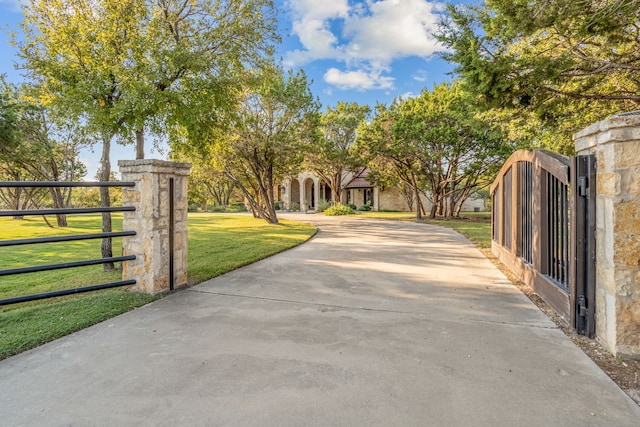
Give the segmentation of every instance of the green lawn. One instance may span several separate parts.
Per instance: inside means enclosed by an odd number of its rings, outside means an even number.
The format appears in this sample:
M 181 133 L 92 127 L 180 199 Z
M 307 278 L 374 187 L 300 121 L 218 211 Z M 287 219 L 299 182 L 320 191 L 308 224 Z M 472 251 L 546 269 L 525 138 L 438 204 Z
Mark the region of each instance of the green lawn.
M 194 284 L 295 246 L 305 241 L 315 233 L 315 227 L 285 220 L 280 225 L 271 225 L 247 215 L 221 214 L 189 214 L 189 283 Z M 85 294 L 0 307 L 0 359 L 7 357 L 99 322 L 152 301 L 160 297 L 133 293 L 122 288 Z M 120 271 L 103 273 L 101 266 L 86 267 L 0 277 L 0 298 L 71 288 L 120 280 Z M 100 258 L 100 239 L 53 244 L 17 246 L 0 248 L 0 269 Z M 47 227 L 41 218 L 31 216 L 19 221 L 0 217 L 0 239 L 4 240 L 65 234 L 78 234 L 100 231 L 100 217 L 96 215 L 69 216 L 69 227 L 62 229 Z M 114 231 L 121 230 L 121 215 L 114 215 Z M 114 239 L 114 255 L 120 255 L 121 239 Z

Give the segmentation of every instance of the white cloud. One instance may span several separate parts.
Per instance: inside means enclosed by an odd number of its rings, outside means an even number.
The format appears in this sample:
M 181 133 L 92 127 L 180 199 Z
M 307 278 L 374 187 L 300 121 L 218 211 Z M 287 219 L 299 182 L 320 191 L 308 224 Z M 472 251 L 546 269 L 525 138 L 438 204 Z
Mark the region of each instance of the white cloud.
M 423 83 L 427 81 L 428 79 L 428 75 L 426 71 L 421 69 L 418 69 L 412 76 L 412 78 L 417 81 Z
M 330 68 L 324 75 L 324 80 L 328 83 L 336 86 L 341 89 L 356 89 L 360 90 L 375 89 L 389 89 L 393 87 L 394 78 L 383 76 L 377 71 L 367 72 L 362 70 L 348 71 L 344 72 L 335 68 Z
M 421 94 L 413 92 L 409 91 L 410 92 L 406 92 L 398 96 L 399 99 L 402 100 L 406 100 L 412 98 L 418 97 Z
M 438 16 L 433 12 L 439 9 L 434 4 L 424 0 L 382 0 L 370 4 L 368 16 L 351 16 L 345 24 L 344 35 L 350 39 L 345 49 L 351 57 L 388 62 L 397 58 L 412 56 L 427 57 L 441 50 L 439 43 L 430 34 L 437 28 Z
M 383 73 L 389 73 L 393 60 L 414 56 L 426 58 L 444 49 L 430 34 L 436 29 L 438 18 L 437 12 L 443 10 L 443 4 L 424 0 L 366 0 L 349 4 L 347 0 L 288 0 L 286 4 L 291 9 L 293 34 L 298 37 L 303 48 L 285 54 L 285 61 L 290 67 L 322 59 L 331 59 L 345 63 L 346 71 L 340 71 L 334 68 L 325 73 L 325 80 L 340 87 L 366 89 L 374 88 L 385 89 L 393 86 L 393 77 L 383 77 Z

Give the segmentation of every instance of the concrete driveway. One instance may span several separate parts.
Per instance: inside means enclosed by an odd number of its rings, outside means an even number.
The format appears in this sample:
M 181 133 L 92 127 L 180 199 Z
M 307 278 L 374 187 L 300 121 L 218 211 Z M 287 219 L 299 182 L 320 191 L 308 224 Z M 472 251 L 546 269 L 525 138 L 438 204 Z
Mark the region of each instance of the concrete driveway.
M 419 224 L 314 215 L 290 215 L 320 226 L 319 235 L 297 248 L 175 294 L 154 303 L 0 363 L 0 425 L 13 426 L 143 426 L 306 426 L 640 426 L 640 408 L 577 348 L 488 261 L 467 240 L 451 230 Z

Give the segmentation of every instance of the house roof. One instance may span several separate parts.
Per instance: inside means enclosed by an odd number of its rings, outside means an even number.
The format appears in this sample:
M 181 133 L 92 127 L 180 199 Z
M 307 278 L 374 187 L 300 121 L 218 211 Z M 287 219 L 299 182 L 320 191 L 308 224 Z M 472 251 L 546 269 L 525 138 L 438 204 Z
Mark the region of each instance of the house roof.
M 366 168 L 362 168 L 353 178 L 346 186 L 345 188 L 370 188 L 374 186 L 367 179 L 370 169 Z
M 373 187 L 373 185 L 363 178 L 357 178 L 353 180 L 345 187 L 348 188 L 369 188 Z

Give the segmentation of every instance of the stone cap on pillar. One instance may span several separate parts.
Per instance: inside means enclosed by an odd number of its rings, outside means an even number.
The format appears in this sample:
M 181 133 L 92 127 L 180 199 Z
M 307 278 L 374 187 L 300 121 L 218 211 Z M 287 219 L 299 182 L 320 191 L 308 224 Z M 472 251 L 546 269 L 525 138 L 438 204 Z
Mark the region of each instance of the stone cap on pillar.
M 140 173 L 144 172 L 149 173 L 170 173 L 176 175 L 189 175 L 189 171 L 192 165 L 189 163 L 184 163 L 155 159 L 139 159 L 137 160 L 118 160 L 118 165 L 121 173 Z
M 640 140 L 640 115 L 630 113 L 617 115 L 591 125 L 573 136 L 575 144 L 576 150 L 579 153 L 597 146 L 603 144 L 614 142 L 634 140 Z

